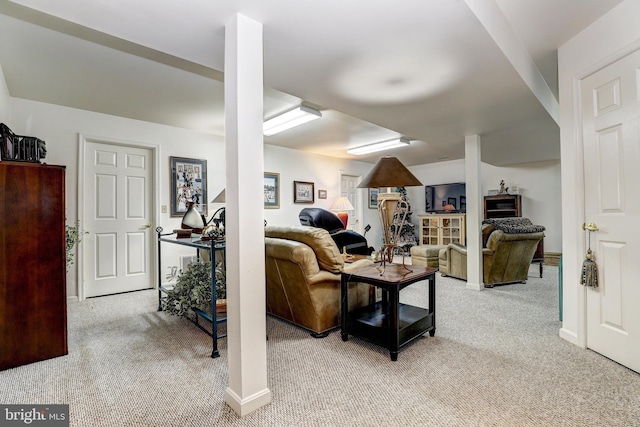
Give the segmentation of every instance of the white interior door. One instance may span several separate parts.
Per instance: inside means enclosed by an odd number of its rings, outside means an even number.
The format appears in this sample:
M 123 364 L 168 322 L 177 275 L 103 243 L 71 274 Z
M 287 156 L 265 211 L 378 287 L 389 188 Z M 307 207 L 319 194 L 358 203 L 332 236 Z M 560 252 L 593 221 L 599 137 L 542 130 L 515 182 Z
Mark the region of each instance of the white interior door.
M 640 242 L 640 199 L 638 189 L 640 182 L 640 136 L 639 132 L 640 110 L 640 50 L 610 65 L 585 79 L 581 83 L 584 149 L 585 203 L 586 222 L 596 222 L 601 230 L 592 234 L 591 245 L 598 268 L 598 288 L 587 288 L 587 346 L 592 349 L 640 373 Z
M 347 228 L 348 229 L 360 232 L 359 221 L 360 216 L 359 207 L 357 201 L 357 194 L 358 176 L 346 175 L 342 174 L 341 177 L 341 196 L 347 197 L 354 208 L 354 210 L 349 212 Z
M 85 149 L 84 196 L 85 203 L 84 226 L 89 233 L 84 240 L 84 291 L 85 297 L 97 296 L 153 288 L 152 264 L 154 235 L 152 224 L 152 215 L 153 197 L 152 193 L 153 153 L 151 149 L 94 142 L 87 142 Z

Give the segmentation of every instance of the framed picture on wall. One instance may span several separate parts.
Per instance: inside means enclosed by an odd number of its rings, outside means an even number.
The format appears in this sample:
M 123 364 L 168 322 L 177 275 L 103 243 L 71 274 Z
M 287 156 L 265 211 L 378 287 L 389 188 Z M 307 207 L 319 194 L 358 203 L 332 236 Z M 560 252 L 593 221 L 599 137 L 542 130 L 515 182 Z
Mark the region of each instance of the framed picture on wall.
M 318 190 L 318 199 L 327 199 L 327 190 Z
M 264 172 L 264 209 L 278 209 L 280 206 L 280 174 L 271 172 Z
M 170 157 L 170 164 L 171 176 L 170 189 L 171 217 L 182 217 L 188 208 L 189 202 L 193 202 L 195 207 L 202 215 L 207 216 L 207 160 L 178 157 Z
M 314 203 L 314 183 L 310 182 L 294 181 L 294 203 Z
M 379 189 L 377 188 L 369 188 L 368 191 L 368 208 L 373 209 L 377 209 L 378 203 L 378 199 Z

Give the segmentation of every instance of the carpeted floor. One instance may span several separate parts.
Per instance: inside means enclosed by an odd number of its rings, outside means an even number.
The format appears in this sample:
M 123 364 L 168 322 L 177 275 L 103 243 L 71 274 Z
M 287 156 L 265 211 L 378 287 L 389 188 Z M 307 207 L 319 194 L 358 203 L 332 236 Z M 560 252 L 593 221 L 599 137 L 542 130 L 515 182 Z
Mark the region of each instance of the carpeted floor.
M 464 281 L 437 277 L 437 336 L 421 338 L 401 352 L 397 362 L 391 362 L 387 351 L 354 337 L 343 343 L 337 330 L 324 339 L 314 339 L 305 331 L 268 317 L 268 382 L 274 402 L 240 419 L 222 400 L 227 382 L 226 338 L 220 341 L 221 358 L 211 360 L 211 339 L 189 322 L 157 311 L 157 292 L 147 291 L 97 298 L 69 305 L 69 355 L 0 372 L 0 403 L 40 404 L 69 403 L 72 426 L 501 426 L 640 426 L 640 375 L 588 350 L 583 350 L 559 338 L 557 268 L 545 266 L 545 279 L 536 278 L 537 266 L 532 266 L 528 283 L 501 286 L 479 292 L 466 290 Z M 403 291 L 401 300 L 426 307 L 426 286 L 420 282 Z

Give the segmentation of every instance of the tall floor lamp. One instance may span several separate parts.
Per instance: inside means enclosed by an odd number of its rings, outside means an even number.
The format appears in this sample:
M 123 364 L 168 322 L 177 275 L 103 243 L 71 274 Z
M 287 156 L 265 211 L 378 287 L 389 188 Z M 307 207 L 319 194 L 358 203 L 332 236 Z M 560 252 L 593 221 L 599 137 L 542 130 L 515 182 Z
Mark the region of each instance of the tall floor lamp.
M 395 157 L 385 156 L 379 160 L 374 167 L 358 186 L 358 188 L 374 188 L 387 187 L 387 192 L 378 194 L 378 201 L 377 208 L 383 232 L 384 243 L 381 250 L 382 266 L 382 274 L 387 263 L 392 263 L 395 249 L 401 249 L 403 254 L 403 268 L 409 270 L 404 263 L 404 249 L 397 245 L 409 207 L 408 203 L 401 199 L 400 193 L 391 193 L 391 187 L 423 186 L 421 182 Z M 396 224 L 392 227 L 395 216 Z

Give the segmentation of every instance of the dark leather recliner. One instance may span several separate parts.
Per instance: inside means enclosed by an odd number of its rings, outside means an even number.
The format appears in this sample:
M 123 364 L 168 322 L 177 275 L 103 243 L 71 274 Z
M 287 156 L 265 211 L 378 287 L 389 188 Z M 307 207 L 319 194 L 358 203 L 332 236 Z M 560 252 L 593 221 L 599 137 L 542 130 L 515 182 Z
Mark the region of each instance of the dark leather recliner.
M 299 219 L 302 226 L 310 226 L 327 230 L 341 252 L 345 247 L 348 254 L 370 255 L 375 250 L 368 246 L 366 238 L 362 235 L 352 230 L 344 230 L 342 221 L 335 213 L 321 208 L 303 208 L 299 214 Z

